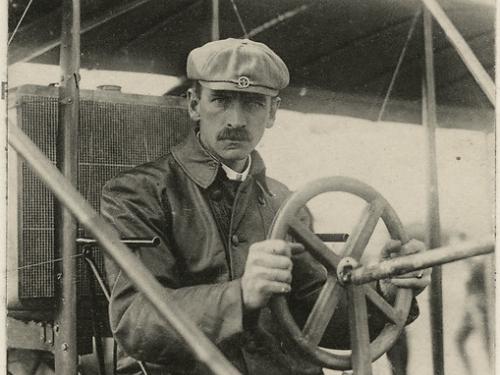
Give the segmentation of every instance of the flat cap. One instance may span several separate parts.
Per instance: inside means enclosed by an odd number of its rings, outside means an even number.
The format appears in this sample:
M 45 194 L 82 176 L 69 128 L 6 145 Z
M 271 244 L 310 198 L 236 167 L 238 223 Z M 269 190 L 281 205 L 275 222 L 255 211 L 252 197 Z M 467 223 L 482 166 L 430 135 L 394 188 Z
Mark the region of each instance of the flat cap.
M 224 90 L 253 92 L 272 96 L 276 96 L 280 90 L 285 88 L 289 82 L 289 72 L 283 60 L 265 44 L 245 39 L 229 39 L 213 41 L 191 51 L 187 60 L 187 78 L 199 81 L 201 85 L 216 90 Z

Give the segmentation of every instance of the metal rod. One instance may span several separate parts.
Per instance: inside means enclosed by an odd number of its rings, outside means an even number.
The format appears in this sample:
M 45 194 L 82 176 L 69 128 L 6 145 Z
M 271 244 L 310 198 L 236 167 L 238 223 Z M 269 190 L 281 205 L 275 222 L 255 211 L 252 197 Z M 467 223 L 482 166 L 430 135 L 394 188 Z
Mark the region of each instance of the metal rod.
M 215 41 L 220 39 L 220 35 L 219 16 L 219 0 L 212 0 L 212 12 L 211 33 L 211 41 Z
M 391 80 L 385 96 L 377 118 L 377 122 L 381 121 L 385 111 L 385 109 L 391 95 L 402 64 L 406 55 L 407 50 L 417 24 L 417 21 L 422 11 L 419 7 L 416 12 L 411 22 L 409 30 L 404 44 L 398 59 L 396 67 L 391 78 Z
M 422 119 L 426 135 L 427 174 L 428 178 L 426 224 L 426 240 L 429 248 L 436 248 L 441 246 L 441 236 L 439 205 L 436 146 L 435 132 L 437 127 L 436 108 L 434 62 L 432 31 L 432 18 L 428 10 L 424 8 L 423 15 L 424 41 L 424 58 L 425 68 L 422 83 Z M 431 316 L 431 330 L 432 338 L 434 375 L 444 375 L 444 355 L 443 322 L 442 281 L 442 274 L 440 266 L 435 266 L 433 270 L 430 287 L 430 296 L 429 300 Z
M 56 158 L 58 167 L 71 185 L 76 186 L 78 177 L 78 143 L 79 101 L 78 82 L 80 62 L 80 0 L 64 0 L 62 4 L 62 20 L 60 62 L 62 76 L 59 91 L 59 113 L 56 146 Z M 54 356 L 56 374 L 77 374 L 77 310 L 76 287 L 76 259 L 77 249 L 75 240 L 77 235 L 77 222 L 68 210 L 63 206 L 56 203 L 55 234 L 57 255 L 63 258 L 62 262 L 58 263 L 58 268 L 62 278 L 57 281 L 56 288 L 58 299 L 58 303 L 55 321 L 59 328 L 55 337 L 55 349 Z
M 257 35 L 273 27 L 294 17 L 306 11 L 312 4 L 304 4 L 279 15 L 271 19 L 251 30 L 243 37 L 249 38 L 253 38 Z
M 350 274 L 349 282 L 355 284 L 362 284 L 403 274 L 409 272 L 456 261 L 471 257 L 490 253 L 494 252 L 495 244 L 493 239 L 473 242 L 469 241 L 456 245 L 437 248 L 421 253 L 393 258 L 379 263 L 360 267 L 353 270 Z
M 239 373 L 206 336 L 187 318 L 185 313 L 178 308 L 162 286 L 139 259 L 122 243 L 116 231 L 108 224 L 103 219 L 51 163 L 47 158 L 18 127 L 10 125 L 8 131 L 8 142 L 28 163 L 40 178 L 60 201 L 67 207 L 83 226 L 95 237 L 106 254 L 119 266 L 132 283 L 150 302 L 164 319 L 185 341 L 196 357 L 210 369 L 214 374 L 235 375 Z
M 319 237 L 322 241 L 327 242 L 345 242 L 349 239 L 349 234 L 345 233 L 316 233 L 316 236 Z
M 156 236 L 150 239 L 142 238 L 122 238 L 120 242 L 130 247 L 155 247 L 159 246 L 161 241 L 159 237 Z M 75 239 L 78 245 L 97 245 L 97 240 L 93 238 L 87 238 L 84 237 Z
M 474 53 L 460 33 L 453 24 L 437 1 L 435 0 L 422 0 L 422 1 L 427 9 L 433 16 L 442 28 L 450 42 L 455 48 L 462 60 L 493 106 L 495 106 L 495 84 L 493 80 L 489 75 L 475 55 Z
M 94 275 L 94 277 L 97 281 L 101 289 L 101 290 L 105 297 L 108 302 L 110 301 L 110 295 L 106 286 L 104 280 L 97 267 L 92 257 L 88 255 L 85 255 L 84 259 L 87 263 L 90 269 Z
M 33 2 L 33 0 L 29 0 L 29 1 L 22 14 L 19 20 L 8 41 L 8 46 L 10 45 L 15 36 L 25 17 Z

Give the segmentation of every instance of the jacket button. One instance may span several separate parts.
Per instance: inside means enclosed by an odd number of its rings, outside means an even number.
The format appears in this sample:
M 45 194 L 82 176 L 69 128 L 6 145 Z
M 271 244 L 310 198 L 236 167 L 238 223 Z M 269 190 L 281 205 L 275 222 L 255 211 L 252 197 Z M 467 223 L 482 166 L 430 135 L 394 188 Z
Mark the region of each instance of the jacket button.
M 220 201 L 222 198 L 222 194 L 221 190 L 218 189 L 214 189 L 210 194 L 210 198 L 215 201 Z
M 258 349 L 258 346 L 255 339 L 251 338 L 249 338 L 246 343 L 245 348 L 247 352 L 252 353 L 256 353 Z
M 238 246 L 240 242 L 238 235 L 234 234 L 231 238 L 231 241 L 234 246 Z

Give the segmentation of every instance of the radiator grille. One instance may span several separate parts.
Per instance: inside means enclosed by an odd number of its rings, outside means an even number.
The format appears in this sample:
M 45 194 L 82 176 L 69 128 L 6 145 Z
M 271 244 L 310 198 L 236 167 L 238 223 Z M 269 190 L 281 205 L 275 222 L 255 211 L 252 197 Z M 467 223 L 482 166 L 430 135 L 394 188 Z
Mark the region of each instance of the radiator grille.
M 99 209 L 99 201 L 101 189 L 104 183 L 121 171 L 154 159 L 168 152 L 172 146 L 185 137 L 190 128 L 188 116 L 180 98 L 156 98 L 122 94 L 97 92 L 100 98 L 96 99 L 96 92 L 82 92 L 80 101 L 79 162 L 78 189 L 94 208 Z M 21 173 L 19 201 L 19 219 L 20 227 L 19 250 L 19 300 L 29 299 L 32 307 L 33 300 L 55 296 L 54 256 L 54 199 L 51 194 L 25 165 L 21 163 Z M 58 115 L 57 102 L 57 90 L 37 88 L 36 94 L 23 93 L 21 89 L 17 96 L 19 125 L 52 161 L 56 163 L 55 144 Z M 87 274 L 84 261 L 78 257 L 77 266 L 77 288 L 79 297 L 89 295 L 88 285 L 94 279 Z M 100 250 L 94 247 L 93 252 L 99 269 L 103 272 L 103 258 Z M 90 236 L 83 228 L 79 228 L 79 236 Z

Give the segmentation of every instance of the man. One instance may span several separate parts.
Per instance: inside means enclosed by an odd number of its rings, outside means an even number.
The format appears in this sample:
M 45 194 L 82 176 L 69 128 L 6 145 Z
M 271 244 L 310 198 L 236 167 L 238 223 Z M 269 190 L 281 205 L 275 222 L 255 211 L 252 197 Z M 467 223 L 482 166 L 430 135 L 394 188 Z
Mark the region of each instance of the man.
M 300 357 L 287 336 L 272 317 L 267 304 L 273 295 L 289 295 L 290 306 L 298 322 L 303 323 L 325 280 L 325 270 L 304 251 L 295 254 L 287 241 L 265 239 L 278 208 L 290 193 L 284 185 L 266 176 L 263 161 L 255 149 L 266 129 L 273 125 L 280 100 L 277 93 L 288 85 L 289 74 L 285 63 L 266 45 L 248 40 L 229 39 L 209 43 L 190 52 L 187 63 L 187 76 L 196 83 L 188 92 L 188 107 L 190 116 L 198 126 L 187 139 L 162 158 L 119 175 L 105 186 L 102 197 L 102 211 L 105 218 L 127 237 L 161 237 L 161 245 L 153 249 L 138 249 L 137 255 L 165 287 L 165 291 L 197 326 L 217 345 L 231 362 L 244 374 L 320 374 L 321 369 Z M 164 322 L 141 294 L 137 293 L 123 274 L 111 262 L 106 266 L 112 293 L 110 308 L 111 326 L 120 349 L 118 372 L 124 374 L 140 373 L 138 365 L 124 354 L 145 361 L 152 374 L 205 374 L 209 371 L 193 359 L 189 350 Z M 349 345 L 344 309 L 341 305 L 332 320 L 330 332 L 322 343 L 342 347 Z M 371 329 L 375 333 L 383 327 L 385 322 L 375 310 Z M 422 289 L 427 281 L 427 276 L 423 279 L 405 280 L 406 286 Z M 386 283 L 382 289 L 389 299 L 394 291 Z M 402 250 L 413 252 L 421 249 L 414 244 Z M 309 221 L 308 214 L 304 213 L 302 220 Z

